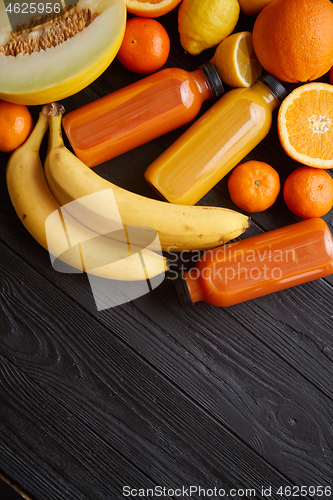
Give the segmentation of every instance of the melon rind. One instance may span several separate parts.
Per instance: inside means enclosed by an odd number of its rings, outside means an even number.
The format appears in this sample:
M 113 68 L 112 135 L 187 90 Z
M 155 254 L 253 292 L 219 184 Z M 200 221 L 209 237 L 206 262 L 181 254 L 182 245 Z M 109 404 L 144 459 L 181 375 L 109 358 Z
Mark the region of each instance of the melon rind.
M 0 99 L 20 104 L 33 105 L 39 105 L 63 99 L 78 92 L 87 86 L 100 76 L 111 63 L 119 50 L 124 35 L 126 24 L 126 7 L 123 0 L 80 0 L 77 5 L 81 8 L 90 8 L 93 13 L 98 12 L 99 14 L 89 26 L 71 38 L 55 47 L 46 50 L 30 54 L 11 56 L 0 55 Z M 3 1 L 0 0 L 0 43 L 4 43 L 10 34 L 11 29 Z

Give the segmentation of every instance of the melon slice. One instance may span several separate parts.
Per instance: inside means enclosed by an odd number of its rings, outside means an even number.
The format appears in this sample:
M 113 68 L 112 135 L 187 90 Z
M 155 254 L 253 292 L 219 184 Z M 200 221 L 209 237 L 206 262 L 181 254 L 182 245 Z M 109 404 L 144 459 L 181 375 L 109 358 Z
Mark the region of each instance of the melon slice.
M 126 7 L 123 0 L 80 0 L 75 7 L 54 19 L 43 19 L 43 24 L 36 26 L 36 15 L 32 15 L 28 26 L 19 25 L 20 32 L 13 34 L 12 29 L 5 7 L 4 0 L 0 0 L 0 99 L 26 105 L 39 105 L 63 99 L 80 91 L 101 75 L 114 59 L 120 47 L 126 27 Z M 59 37 L 59 28 L 65 35 Z M 65 20 L 71 16 L 71 21 Z M 64 23 L 68 23 L 68 29 Z

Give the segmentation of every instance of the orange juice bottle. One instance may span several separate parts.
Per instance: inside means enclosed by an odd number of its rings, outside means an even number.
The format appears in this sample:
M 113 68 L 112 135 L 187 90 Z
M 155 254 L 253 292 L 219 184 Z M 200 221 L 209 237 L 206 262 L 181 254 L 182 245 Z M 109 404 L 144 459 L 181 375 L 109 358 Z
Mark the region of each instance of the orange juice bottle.
M 217 306 L 229 306 L 259 297 L 319 278 L 327 276 L 333 273 L 333 241 L 331 232 L 322 218 L 313 218 L 216 248 L 208 251 L 202 255 L 196 266 L 175 281 L 176 288 L 181 304 L 186 305 L 200 301 L 204 301 Z
M 271 127 L 273 110 L 278 107 L 287 92 L 282 84 L 272 76 L 268 74 L 263 76 L 250 88 L 233 89 L 225 94 L 192 125 L 163 153 L 149 166 L 145 173 L 145 177 L 149 184 L 166 200 L 172 203 L 194 205 L 212 188 L 267 135 Z
M 63 125 L 64 129 L 77 157 L 90 167 L 97 165 L 141 145 L 190 122 L 199 112 L 203 102 L 211 98 L 217 98 L 224 92 L 223 85 L 217 71 L 212 63 L 202 64 L 197 70 L 189 72 L 179 68 L 167 68 L 134 83 L 66 114 L 63 119 Z

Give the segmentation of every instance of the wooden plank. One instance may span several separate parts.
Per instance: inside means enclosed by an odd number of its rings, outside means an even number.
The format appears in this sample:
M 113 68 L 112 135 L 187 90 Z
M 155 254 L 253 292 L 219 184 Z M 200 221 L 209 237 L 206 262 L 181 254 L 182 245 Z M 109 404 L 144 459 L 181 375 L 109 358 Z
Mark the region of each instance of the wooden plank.
M 54 384 L 49 390 L 52 396 L 39 384 L 34 381 L 36 375 L 24 367 L 18 366 L 1 357 L 2 393 L 2 403 L 0 411 L 2 425 L 1 438 L 1 467 L 9 476 L 16 470 L 16 482 L 24 490 L 29 492 L 33 498 L 40 499 L 50 498 L 59 499 L 87 500 L 93 497 L 97 499 L 112 498 L 113 493 L 119 493 L 123 485 L 133 481 L 147 488 L 153 486 L 152 482 L 137 468 L 111 445 L 105 442 L 103 428 L 92 430 L 88 424 L 90 416 L 82 418 L 81 409 L 74 406 L 74 402 L 67 408 L 68 395 L 62 392 L 55 377 L 49 376 L 48 384 Z M 70 383 L 66 379 L 69 370 L 63 369 L 64 385 Z
M 257 488 L 290 484 L 286 479 L 224 426 L 225 400 L 220 399 L 220 414 L 213 415 L 207 406 L 179 388 L 180 382 L 175 383 L 158 370 L 157 364 L 147 360 L 119 337 L 120 308 L 107 315 L 111 321 L 107 328 L 93 318 L 65 294 L 41 276 L 36 277 L 36 272 L 12 255 L 1 245 L 1 274 L 6 285 L 2 293 L 2 309 L 0 321 L 3 326 L 3 340 L 0 348 L 1 368 L 2 404 L 0 410 L 2 431 L 0 468 L 10 477 L 14 458 L 22 476 L 21 488 L 30 490 L 36 498 L 45 498 L 45 493 L 59 499 L 65 490 L 68 499 L 95 498 L 112 499 L 126 481 L 142 481 L 142 473 L 154 484 L 164 484 L 170 487 L 189 484 L 217 484 L 221 487 Z M 122 331 L 132 336 L 142 329 L 137 323 L 122 325 Z M 34 487 L 28 480 L 29 474 L 40 479 Z M 14 261 L 18 272 L 14 277 L 9 270 Z M 177 356 L 174 360 L 178 372 L 183 360 Z M 60 485 L 54 485 L 61 476 Z
M 300 461 L 299 467 L 305 467 L 304 472 L 298 471 L 300 481 L 313 481 L 330 477 L 330 473 L 325 466 L 318 470 L 315 462 L 324 458 L 322 450 L 324 444 L 329 442 L 329 435 L 317 441 L 309 465 L 305 465 L 304 458 L 301 452 L 309 435 L 297 436 L 298 428 L 285 424 L 285 428 L 280 429 L 283 447 L 267 437 L 276 430 L 280 419 L 276 413 L 271 429 L 267 431 L 266 439 L 258 440 L 263 417 L 274 411 L 276 401 L 285 400 L 298 416 L 306 413 L 301 401 L 309 401 L 309 393 L 318 401 L 324 400 L 317 411 L 330 411 L 331 403 L 288 366 L 284 366 L 282 357 L 278 356 L 274 366 L 268 349 L 250 336 L 253 345 L 251 353 L 258 352 L 256 362 L 262 362 L 264 352 L 269 360 L 269 367 L 261 363 L 259 374 L 253 369 L 253 379 L 249 385 L 248 364 L 253 365 L 255 360 L 247 361 L 245 354 L 239 355 L 240 347 L 249 343 L 249 332 L 240 325 L 239 319 L 230 321 L 230 313 L 225 316 L 225 312 L 211 307 L 207 316 L 207 305 L 202 305 L 185 312 L 174 307 L 171 321 L 163 323 L 166 311 L 175 306 L 174 298 L 162 301 L 163 290 L 156 289 L 161 295 L 154 308 L 148 297 L 127 306 L 98 315 L 99 322 L 107 327 L 103 332 L 99 326 L 92 343 L 90 327 L 79 321 L 82 312 L 65 297 L 65 304 L 57 305 L 59 292 L 55 295 L 48 292 L 49 284 L 39 277 L 37 283 L 44 282 L 40 295 L 45 299 L 43 308 L 36 300 L 20 295 L 19 287 L 13 294 L 15 305 L 19 304 L 24 312 L 24 321 L 27 322 L 27 314 L 37 308 L 34 315 L 44 322 L 56 321 L 52 327 L 48 327 L 52 333 L 53 343 L 55 332 L 66 328 L 58 338 L 62 343 L 68 334 L 68 327 L 52 316 L 54 310 L 62 311 L 65 317 L 71 318 L 70 332 L 74 328 L 75 335 L 80 335 L 71 351 L 76 353 L 82 344 L 99 368 L 105 362 L 109 370 L 109 359 L 118 359 L 119 353 L 110 356 L 107 350 L 111 330 L 152 366 L 154 371 L 165 375 L 178 387 L 216 419 L 234 432 L 266 457 L 267 453 L 274 465 L 285 453 Z M 220 334 L 213 342 L 212 334 L 218 318 L 217 332 L 225 325 L 224 334 L 229 340 L 235 331 L 242 332 L 242 340 L 231 349 Z M 258 405 L 258 398 L 251 396 L 255 391 L 262 392 L 274 407 L 267 407 L 265 411 Z M 308 421 L 313 425 L 319 421 L 324 429 L 329 415 L 315 413 Z M 296 386 L 303 387 L 303 392 L 296 390 L 289 396 L 285 394 L 289 387 L 291 375 Z M 292 472 L 284 459 L 285 473 L 290 476 Z M 23 266 L 17 273 L 22 276 L 29 271 Z M 276 392 L 274 400 L 268 397 L 269 391 Z M 274 373 L 278 365 L 281 379 Z M 251 408 L 251 418 L 243 410 Z M 51 363 L 38 361 L 44 368 Z M 58 347 L 53 349 L 61 360 Z M 203 313 L 205 317 L 205 326 L 201 325 Z M 295 440 L 300 442 L 299 448 L 295 449 Z M 8 275 L 9 288 L 14 286 Z M 114 372 L 119 373 L 123 361 Z M 7 264 L 1 275 L 6 276 Z M 198 386 L 193 388 L 193 380 L 197 381 Z M 211 316 L 215 317 L 213 322 L 207 322 Z M 51 339 L 43 339 L 47 346 Z M 137 390 L 148 384 L 139 384 Z M 36 281 L 31 274 L 28 280 Z M 243 320 L 250 311 L 245 311 Z M 145 394 L 140 393 L 140 402 Z M 63 310 L 69 307 L 68 314 Z M 131 379 L 137 379 L 137 373 Z M 228 401 L 227 408 L 223 401 Z M 141 464 L 144 457 L 140 457 Z
M 152 294 L 161 294 L 148 309 L 143 300 L 135 302 L 142 312 L 140 325 L 149 331 L 141 333 L 137 326 L 135 332 L 129 333 L 129 311 L 123 321 L 127 320 L 126 335 L 119 329 L 118 334 L 212 414 L 226 425 L 264 457 L 269 456 L 269 461 L 290 478 L 297 474 L 297 484 L 311 484 L 315 481 L 332 481 L 332 431 L 330 423 L 332 411 L 332 361 L 327 355 L 332 345 L 331 334 L 331 318 L 323 314 L 320 333 L 326 343 L 315 343 L 318 315 L 312 323 L 308 317 L 308 330 L 295 317 L 291 328 L 283 326 L 294 313 L 294 301 L 283 298 L 293 293 L 278 294 L 274 297 L 258 299 L 253 303 L 240 305 L 222 311 L 216 308 L 201 304 L 188 311 L 179 312 L 162 287 Z M 172 313 L 162 326 L 159 320 L 167 309 Z M 109 326 L 111 320 L 107 314 L 103 314 L 100 319 Z M 310 284 L 313 292 L 319 291 L 318 284 Z M 330 287 L 326 292 L 329 301 L 332 292 Z M 306 316 L 306 311 L 300 317 L 301 322 Z M 280 301 L 285 307 L 277 308 Z

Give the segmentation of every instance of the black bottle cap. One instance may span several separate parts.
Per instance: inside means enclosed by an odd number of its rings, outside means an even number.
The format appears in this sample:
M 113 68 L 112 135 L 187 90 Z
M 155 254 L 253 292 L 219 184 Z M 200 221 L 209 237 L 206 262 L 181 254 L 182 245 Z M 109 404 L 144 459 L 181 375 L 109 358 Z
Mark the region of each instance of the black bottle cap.
M 285 97 L 286 97 L 288 93 L 286 89 L 281 83 L 280 81 L 275 78 L 275 77 L 268 73 L 264 73 L 257 81 L 258 81 L 262 83 L 269 88 L 279 101 L 282 102 Z
M 203 71 L 203 72 L 213 93 L 213 98 L 217 99 L 218 98 L 223 95 L 225 91 L 224 88 L 223 83 L 214 65 L 210 62 L 208 62 L 198 67 Z
M 181 275 L 175 279 L 173 279 L 173 283 L 176 291 L 179 302 L 181 307 L 186 307 L 193 304 L 186 282 L 185 278 Z

